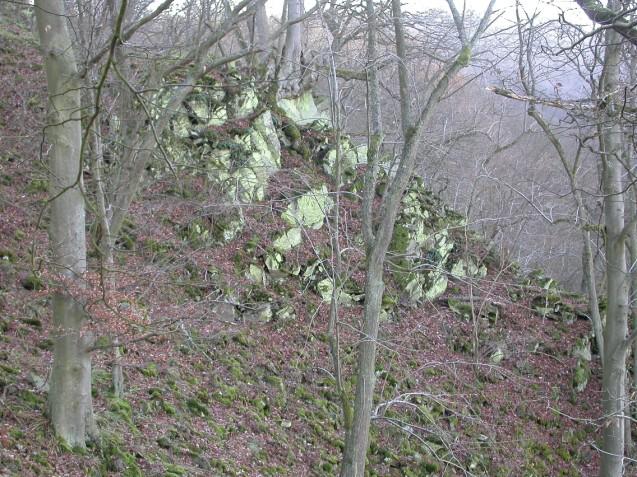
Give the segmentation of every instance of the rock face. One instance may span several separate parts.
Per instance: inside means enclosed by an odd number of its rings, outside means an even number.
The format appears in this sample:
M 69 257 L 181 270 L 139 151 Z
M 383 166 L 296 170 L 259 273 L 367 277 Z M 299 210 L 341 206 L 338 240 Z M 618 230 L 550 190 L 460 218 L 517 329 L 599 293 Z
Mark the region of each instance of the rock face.
M 193 91 L 172 119 L 170 134 L 165 139 L 165 148 L 174 164 L 186 168 L 195 165 L 232 206 L 222 218 L 216 218 L 212 230 L 195 220 L 184 233 L 186 238 L 209 238 L 212 243 L 228 243 L 240 235 L 244 227 L 243 206 L 266 201 L 269 179 L 282 168 L 282 149 L 286 147 L 301 154 L 316 169 L 315 179 L 323 177 L 322 182 L 308 184 L 305 191 L 289 199 L 287 205 L 279 206 L 280 217 L 287 227 L 274 236 L 265 254 L 246 265 L 244 274 L 256 285 L 265 288 L 282 277 L 301 276 L 324 301 L 331 299 L 333 288 L 332 278 L 319 260 L 293 266 L 286 264 L 285 255 L 304 244 L 308 231 L 321 230 L 335 207 L 328 183 L 333 183 L 337 153 L 328 117 L 318 109 L 310 92 L 306 92 L 299 97 L 280 100 L 274 110 L 265 109 L 253 89 L 248 88 L 230 97 L 219 83 Z M 468 259 L 450 264 L 450 255 L 454 247 L 450 232 L 452 228 L 464 225 L 462 218 L 450 211 L 426 189 L 422 181 L 415 177 L 404 196 L 402 211 L 396 224 L 388 258 L 392 275 L 409 303 L 438 298 L 447 288 L 449 269 L 456 277 L 479 277 L 486 275 L 486 268 Z M 348 136 L 342 136 L 340 151 L 342 185 L 355 192 L 360 186 L 358 167 L 366 163 L 366 147 L 354 144 Z M 344 305 L 361 302 L 363 296 L 356 286 L 341 291 L 340 300 Z M 279 313 L 268 305 L 269 313 L 250 313 L 249 321 L 264 322 Z M 384 307 L 384 314 L 390 317 L 395 301 Z M 302 141 L 314 141 L 314 152 Z M 382 172 L 381 185 L 387 182 L 386 174 Z
M 394 229 L 394 233 L 390 247 L 390 260 L 393 266 L 392 271 L 398 283 L 402 286 L 412 303 L 423 299 L 432 300 L 443 294 L 447 288 L 448 278 L 447 268 L 450 255 L 454 247 L 450 234 L 451 229 L 464 225 L 463 219 L 457 214 L 447 209 L 438 198 L 432 195 L 424 186 L 420 178 L 414 178 L 403 198 L 403 207 Z
M 279 100 L 278 105 L 284 112 L 287 117 L 293 122 L 300 126 L 314 125 L 317 127 L 329 127 L 329 122 L 327 116 L 318 110 L 311 92 L 307 91 L 297 98 L 287 98 Z

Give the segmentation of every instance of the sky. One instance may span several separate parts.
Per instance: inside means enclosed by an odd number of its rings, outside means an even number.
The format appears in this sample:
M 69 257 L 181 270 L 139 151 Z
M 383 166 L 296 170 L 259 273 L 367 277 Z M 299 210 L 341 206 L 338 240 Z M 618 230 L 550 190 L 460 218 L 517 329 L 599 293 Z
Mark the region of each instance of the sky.
M 578 23 L 587 22 L 587 19 L 574 0 L 521 0 L 521 2 L 528 11 L 532 11 L 537 8 L 545 18 L 557 18 L 560 12 L 565 12 L 567 20 Z M 402 0 L 407 10 L 415 11 L 431 9 L 437 9 L 448 10 L 447 3 L 445 0 Z M 466 8 L 471 9 L 479 13 L 484 12 L 490 0 L 455 0 L 457 8 L 460 9 L 466 4 Z M 514 10 L 515 0 L 496 0 L 495 8 L 504 10 L 504 18 L 512 20 L 514 17 Z M 272 15 L 280 15 L 283 3 L 283 0 L 268 0 L 267 5 Z M 316 2 L 313 0 L 305 0 L 306 9 L 309 9 Z

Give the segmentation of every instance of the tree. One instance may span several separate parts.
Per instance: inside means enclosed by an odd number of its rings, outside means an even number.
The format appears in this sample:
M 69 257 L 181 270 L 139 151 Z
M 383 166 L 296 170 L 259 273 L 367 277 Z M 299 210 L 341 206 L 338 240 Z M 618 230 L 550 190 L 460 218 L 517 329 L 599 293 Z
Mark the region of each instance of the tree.
M 280 91 L 285 95 L 293 95 L 299 92 L 301 84 L 301 68 L 302 46 L 301 40 L 302 30 L 302 24 L 298 21 L 303 14 L 304 4 L 303 0 L 287 0 L 287 23 L 288 23 L 282 55 L 279 75 L 280 83 Z
M 37 23 L 45 64 L 49 101 L 49 125 L 46 132 L 52 147 L 49 156 L 49 171 L 51 216 L 49 230 L 52 270 L 58 278 L 53 297 L 54 360 L 50 383 L 48 409 L 55 432 L 71 446 L 84 447 L 87 436 L 94 431 L 91 389 L 91 367 L 88 349 L 91 343 L 91 336 L 83 333 L 86 316 L 80 301 L 75 297 L 83 286 L 82 282 L 86 267 L 86 248 L 84 199 L 80 186 L 82 166 L 81 157 L 82 141 L 80 83 L 63 0 L 37 0 L 35 4 Z
M 365 299 L 361 337 L 358 347 L 356 374 L 356 385 L 353 420 L 346 439 L 343 462 L 340 473 L 341 477 L 363 477 L 369 438 L 369 431 L 375 382 L 375 364 L 380 312 L 384 287 L 383 280 L 385 258 L 392 236 L 402 196 L 415 170 L 418 153 L 418 143 L 435 108 L 446 92 L 450 82 L 460 70 L 469 64 L 473 47 L 489 25 L 494 1 L 489 4 L 473 35 L 469 36 L 464 24 L 465 18 L 460 13 L 452 0 L 448 1 L 460 42 L 460 48 L 440 71 L 432 84 L 427 86 L 424 104 L 414 120 L 412 116 L 408 74 L 406 64 L 406 44 L 400 0 L 392 0 L 392 8 L 399 76 L 401 125 L 404 142 L 396 170 L 390 178 L 377 215 L 373 214 L 372 202 L 375 194 L 377 178 L 375 172 L 379 169 L 378 153 L 382 138 L 378 100 L 378 84 L 374 84 L 374 67 L 368 79 L 368 84 L 370 103 L 371 132 L 369 141 L 368 170 L 365 178 L 363 224 L 366 258 Z M 374 4 L 368 0 L 366 9 L 369 29 L 368 59 L 372 64 L 375 60 Z
M 579 138 L 579 145 L 571 162 L 563 142 L 537 107 L 535 101 L 529 101 L 527 111 L 528 115 L 534 120 L 549 140 L 567 177 L 571 195 L 578 214 L 583 251 L 582 264 L 582 271 L 584 286 L 588 296 L 591 320 L 598 351 L 602 359 L 602 366 L 605 358 L 604 351 L 603 325 L 599 305 L 594 259 L 592 247 L 591 228 L 595 225 L 588 211 L 577 176 L 585 140 L 582 133 Z M 520 14 L 520 6 L 518 2 L 516 9 L 519 45 L 519 75 L 523 90 L 528 97 L 535 97 L 536 91 L 536 75 L 533 56 L 533 47 L 534 37 L 538 33 L 534 24 L 535 18 L 527 18 L 528 23 L 525 35 Z
M 69 18 L 62 0 L 42 0 L 35 3 L 38 29 L 45 59 L 50 107 L 50 125 L 45 129 L 52 146 L 49 161 L 50 165 L 51 223 L 49 232 L 53 271 L 59 281 L 53 299 L 55 344 L 53 369 L 50 381 L 49 408 L 55 432 L 71 446 L 84 447 L 88 436 L 95 434 L 91 394 L 91 353 L 93 349 L 93 335 L 86 330 L 87 317 L 83 304 L 84 275 L 87 270 L 85 216 L 87 190 L 82 190 L 82 173 L 91 151 L 91 168 L 95 175 L 96 215 L 101 226 L 98 242 L 104 269 L 109 272 L 113 262 L 115 243 L 148 164 L 158 148 L 162 153 L 161 136 L 168 125 L 173 112 L 178 110 L 183 100 L 195 87 L 198 80 L 213 69 L 248 54 L 245 50 L 216 59 L 207 55 L 243 18 L 256 0 L 243 0 L 227 13 L 216 29 L 210 28 L 202 18 L 200 28 L 207 31 L 186 54 L 157 73 L 146 74 L 142 86 L 150 90 L 159 89 L 178 72 L 189 71 L 178 87 L 166 89 L 165 108 L 154 118 L 147 98 L 137 90 L 127 75 L 135 66 L 122 45 L 169 8 L 173 0 L 166 0 L 149 12 L 147 3 L 134 4 L 130 11 L 127 0 L 109 2 L 104 10 L 83 16 L 83 5 L 78 3 L 79 35 L 96 31 L 93 23 L 97 17 L 110 25 L 105 36 L 96 35 L 95 48 L 78 54 L 79 42 L 70 35 Z M 111 75 L 115 76 L 115 94 L 110 98 L 120 107 L 114 109 L 131 118 L 121 127 L 113 127 L 115 134 L 108 143 L 112 147 L 108 152 L 104 146 L 101 114 Z M 113 165 L 107 169 L 104 158 L 107 151 Z M 114 376 L 116 392 L 121 384 L 121 376 Z M 88 116 L 82 117 L 83 106 L 87 105 Z M 82 102 L 82 90 L 89 92 Z M 153 59 L 161 64 L 163 55 Z M 85 59 L 79 66 L 77 57 Z M 130 103 L 139 105 L 136 110 Z
M 598 125 L 601 157 L 603 165 L 603 182 L 606 240 L 607 280 L 607 294 L 608 298 L 607 319 L 604 334 L 605 351 L 602 386 L 602 396 L 603 410 L 607 420 L 604 426 L 600 476 L 605 477 L 619 476 L 623 474 L 624 458 L 626 377 L 626 355 L 629 348 L 627 344 L 628 294 L 629 283 L 626 260 L 626 243 L 623 168 L 623 134 L 621 126 L 621 112 L 622 98 L 617 95 L 620 79 L 621 43 L 618 32 L 607 29 L 603 73 L 600 92 L 606 104 L 602 111 Z
M 606 286 L 607 304 L 606 322 L 603 331 L 603 339 L 599 347 L 603 354 L 602 399 L 603 416 L 600 477 L 614 477 L 623 475 L 625 451 L 630 434 L 626 429 L 629 425 L 627 389 L 627 354 L 637 336 L 637 332 L 628 333 L 630 275 L 627 263 L 628 247 L 634 243 L 634 213 L 626 213 L 634 208 L 631 195 L 634 181 L 629 160 L 633 146 L 626 141 L 633 136 L 625 133 L 627 126 L 627 112 L 633 100 L 624 92 L 622 81 L 623 47 L 622 36 L 633 42 L 633 27 L 625 22 L 616 2 L 610 1 L 607 8 L 595 1 L 577 1 L 591 19 L 609 27 L 604 29 L 603 55 L 594 58 L 601 70 L 590 101 L 538 100 L 528 78 L 533 73 L 521 74 L 526 94 L 524 98 L 530 103 L 529 112 L 549 138 L 568 174 L 574 199 L 579 207 L 583 204 L 580 190 L 575 181 L 575 170 L 568 167 L 561 142 L 536 108 L 536 104 L 580 111 L 593 126 L 594 136 L 600 145 L 597 151 L 601 165 L 601 186 L 603 194 L 604 228 L 604 247 L 607 282 Z M 593 269 L 589 250 L 586 271 L 589 280 L 589 297 L 591 309 L 597 302 L 594 285 Z M 598 337 L 602 319 L 598 316 L 594 320 L 595 333 Z M 594 75 L 597 70 L 592 68 L 589 74 Z M 584 229 L 585 246 L 588 238 Z

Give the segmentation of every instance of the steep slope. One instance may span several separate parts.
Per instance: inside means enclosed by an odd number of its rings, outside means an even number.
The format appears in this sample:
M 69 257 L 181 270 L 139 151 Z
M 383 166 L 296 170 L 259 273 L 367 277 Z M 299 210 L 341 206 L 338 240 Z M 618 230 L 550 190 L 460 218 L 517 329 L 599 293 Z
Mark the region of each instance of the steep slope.
M 340 213 L 340 245 L 346 278 L 340 296 L 341 353 L 347 390 L 354 389 L 351 376 L 362 300 L 363 257 L 358 236 L 360 174 L 364 168 L 364 148 L 344 142 L 345 171 L 339 210 L 333 193 L 334 135 L 310 94 L 272 106 L 246 80 L 241 94 L 225 97 L 223 85 L 231 75 L 221 73 L 189 98 L 164 139 L 173 172 L 162 159 L 149 166 L 145 189 L 132 208 L 127 228 L 118 243 L 117 289 L 105 305 L 98 293 L 87 304 L 96 333 L 119 333 L 127 388 L 121 399 L 113 396 L 109 377 L 114 355 L 106 340 L 97 340 L 93 391 L 102 438 L 81 454 L 56 441 L 45 418 L 46 380 L 51 358 L 49 300 L 46 273 L 46 213 L 38 220 L 46 199 L 44 167 L 38 161 L 45 103 L 40 61 L 27 31 L 2 25 L 0 79 L 9 86 L 1 92 L 0 277 L 0 475 L 121 475 L 125 476 L 336 475 L 344 435 L 326 333 L 333 257 L 330 216 Z M 581 306 L 543 277 L 517 277 L 513 264 L 502 263 L 466 230 L 460 218 L 415 180 L 406 195 L 387 264 L 387 288 L 377 373 L 379 379 L 368 474 L 383 476 L 460 475 L 519 476 L 595 475 L 600 371 L 588 344 L 589 325 L 580 315 Z M 94 274 L 86 278 L 90 289 L 99 290 L 99 266 L 93 261 Z

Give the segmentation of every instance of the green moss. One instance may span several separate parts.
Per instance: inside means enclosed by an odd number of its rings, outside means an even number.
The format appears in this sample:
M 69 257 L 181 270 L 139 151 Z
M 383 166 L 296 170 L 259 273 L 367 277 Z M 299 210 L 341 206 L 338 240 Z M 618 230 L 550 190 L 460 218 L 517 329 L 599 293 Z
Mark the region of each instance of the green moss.
M 573 459 L 569 450 L 562 446 L 561 446 L 556 450 L 556 454 L 566 462 L 569 462 Z
M 132 409 L 130 403 L 123 399 L 114 397 L 109 400 L 109 410 L 114 414 L 122 419 L 130 425 L 133 425 L 132 416 Z
M 406 252 L 409 245 L 411 239 L 409 230 L 402 224 L 396 223 L 394 227 L 392 238 L 390 245 L 390 250 L 397 253 L 402 254 Z
M 126 219 L 123 224 L 119 236 L 116 241 L 116 245 L 121 248 L 125 250 L 134 250 L 135 248 L 137 238 L 135 232 L 135 225 L 130 219 Z
M 173 246 L 165 242 L 160 242 L 150 238 L 144 240 L 142 245 L 144 250 L 151 254 L 154 261 L 163 257 L 172 250 Z
M 48 181 L 44 179 L 34 179 L 26 186 L 26 192 L 33 194 L 43 193 L 48 191 Z
M 455 299 L 449 298 L 447 301 L 450 309 L 458 316 L 466 320 L 472 319 L 473 314 L 473 308 L 471 303 L 461 301 Z
M 590 366 L 588 362 L 582 359 L 578 359 L 574 372 L 573 377 L 573 387 L 579 392 L 583 391 L 586 387 L 591 374 Z
M 7 249 L 0 249 L 0 260 L 5 261 L 7 261 L 11 263 L 15 263 L 16 259 L 16 256 L 11 250 Z
M 243 346 L 248 348 L 256 346 L 256 343 L 254 339 L 253 339 L 245 333 L 241 332 L 239 332 L 239 333 L 233 336 L 233 341 Z M 268 297 L 269 299 L 269 294 Z
M 471 60 L 471 50 L 470 46 L 464 46 L 461 51 L 459 55 L 457 60 L 460 66 L 468 66 Z
M 167 437 L 166 436 L 162 436 L 157 439 L 157 443 L 159 447 L 165 449 L 169 449 L 173 447 L 172 441 Z
M 220 383 L 217 388 L 212 394 L 212 397 L 217 401 L 227 406 L 231 406 L 237 400 L 239 393 L 237 387 L 227 385 Z
M 314 398 L 312 394 L 304 385 L 300 384 L 295 388 L 294 395 L 298 398 L 306 401 L 310 401 Z
M 173 464 L 168 464 L 165 469 L 165 472 L 164 477 L 177 477 L 187 475 L 187 469 L 181 466 Z
M 24 278 L 21 282 L 22 287 L 27 290 L 34 291 L 38 291 L 44 289 L 44 283 L 42 279 L 35 273 L 31 273 Z
M 301 156 L 306 161 L 310 159 L 312 155 L 312 151 L 311 150 L 307 144 L 303 142 L 302 142 L 297 145 L 295 149 Z
M 124 477 L 145 477 L 137 464 L 135 456 L 129 452 L 123 449 L 124 445 L 120 437 L 111 433 L 102 433 L 102 437 L 99 444 L 99 452 L 101 459 L 100 469 L 103 475 L 106 475 L 113 472 L 117 472 Z
M 52 350 L 54 344 L 52 340 L 47 338 L 38 342 L 36 346 L 41 349 L 44 350 Z
M 25 404 L 34 409 L 42 409 L 44 406 L 44 399 L 43 397 L 28 390 L 23 390 L 20 394 L 21 398 Z
M 206 405 L 201 402 L 197 399 L 188 399 L 186 402 L 186 406 L 189 411 L 194 414 L 204 417 L 209 415 L 209 411 Z
M 154 363 L 149 363 L 146 367 L 141 370 L 142 374 L 147 377 L 157 377 L 159 373 L 158 370 L 157 365 Z
M 20 320 L 22 323 L 26 324 L 35 328 L 41 329 L 42 327 L 42 321 L 36 318 L 24 318 Z
M 14 428 L 11 428 L 8 433 L 11 438 L 15 440 L 20 440 L 24 438 L 25 434 L 22 430 Z
M 291 122 L 287 124 L 282 128 L 286 136 L 293 142 L 299 141 L 302 137 L 299 129 L 295 124 Z
M 177 414 L 177 410 L 176 409 L 173 405 L 166 401 L 162 401 L 162 408 L 166 414 L 173 416 Z

